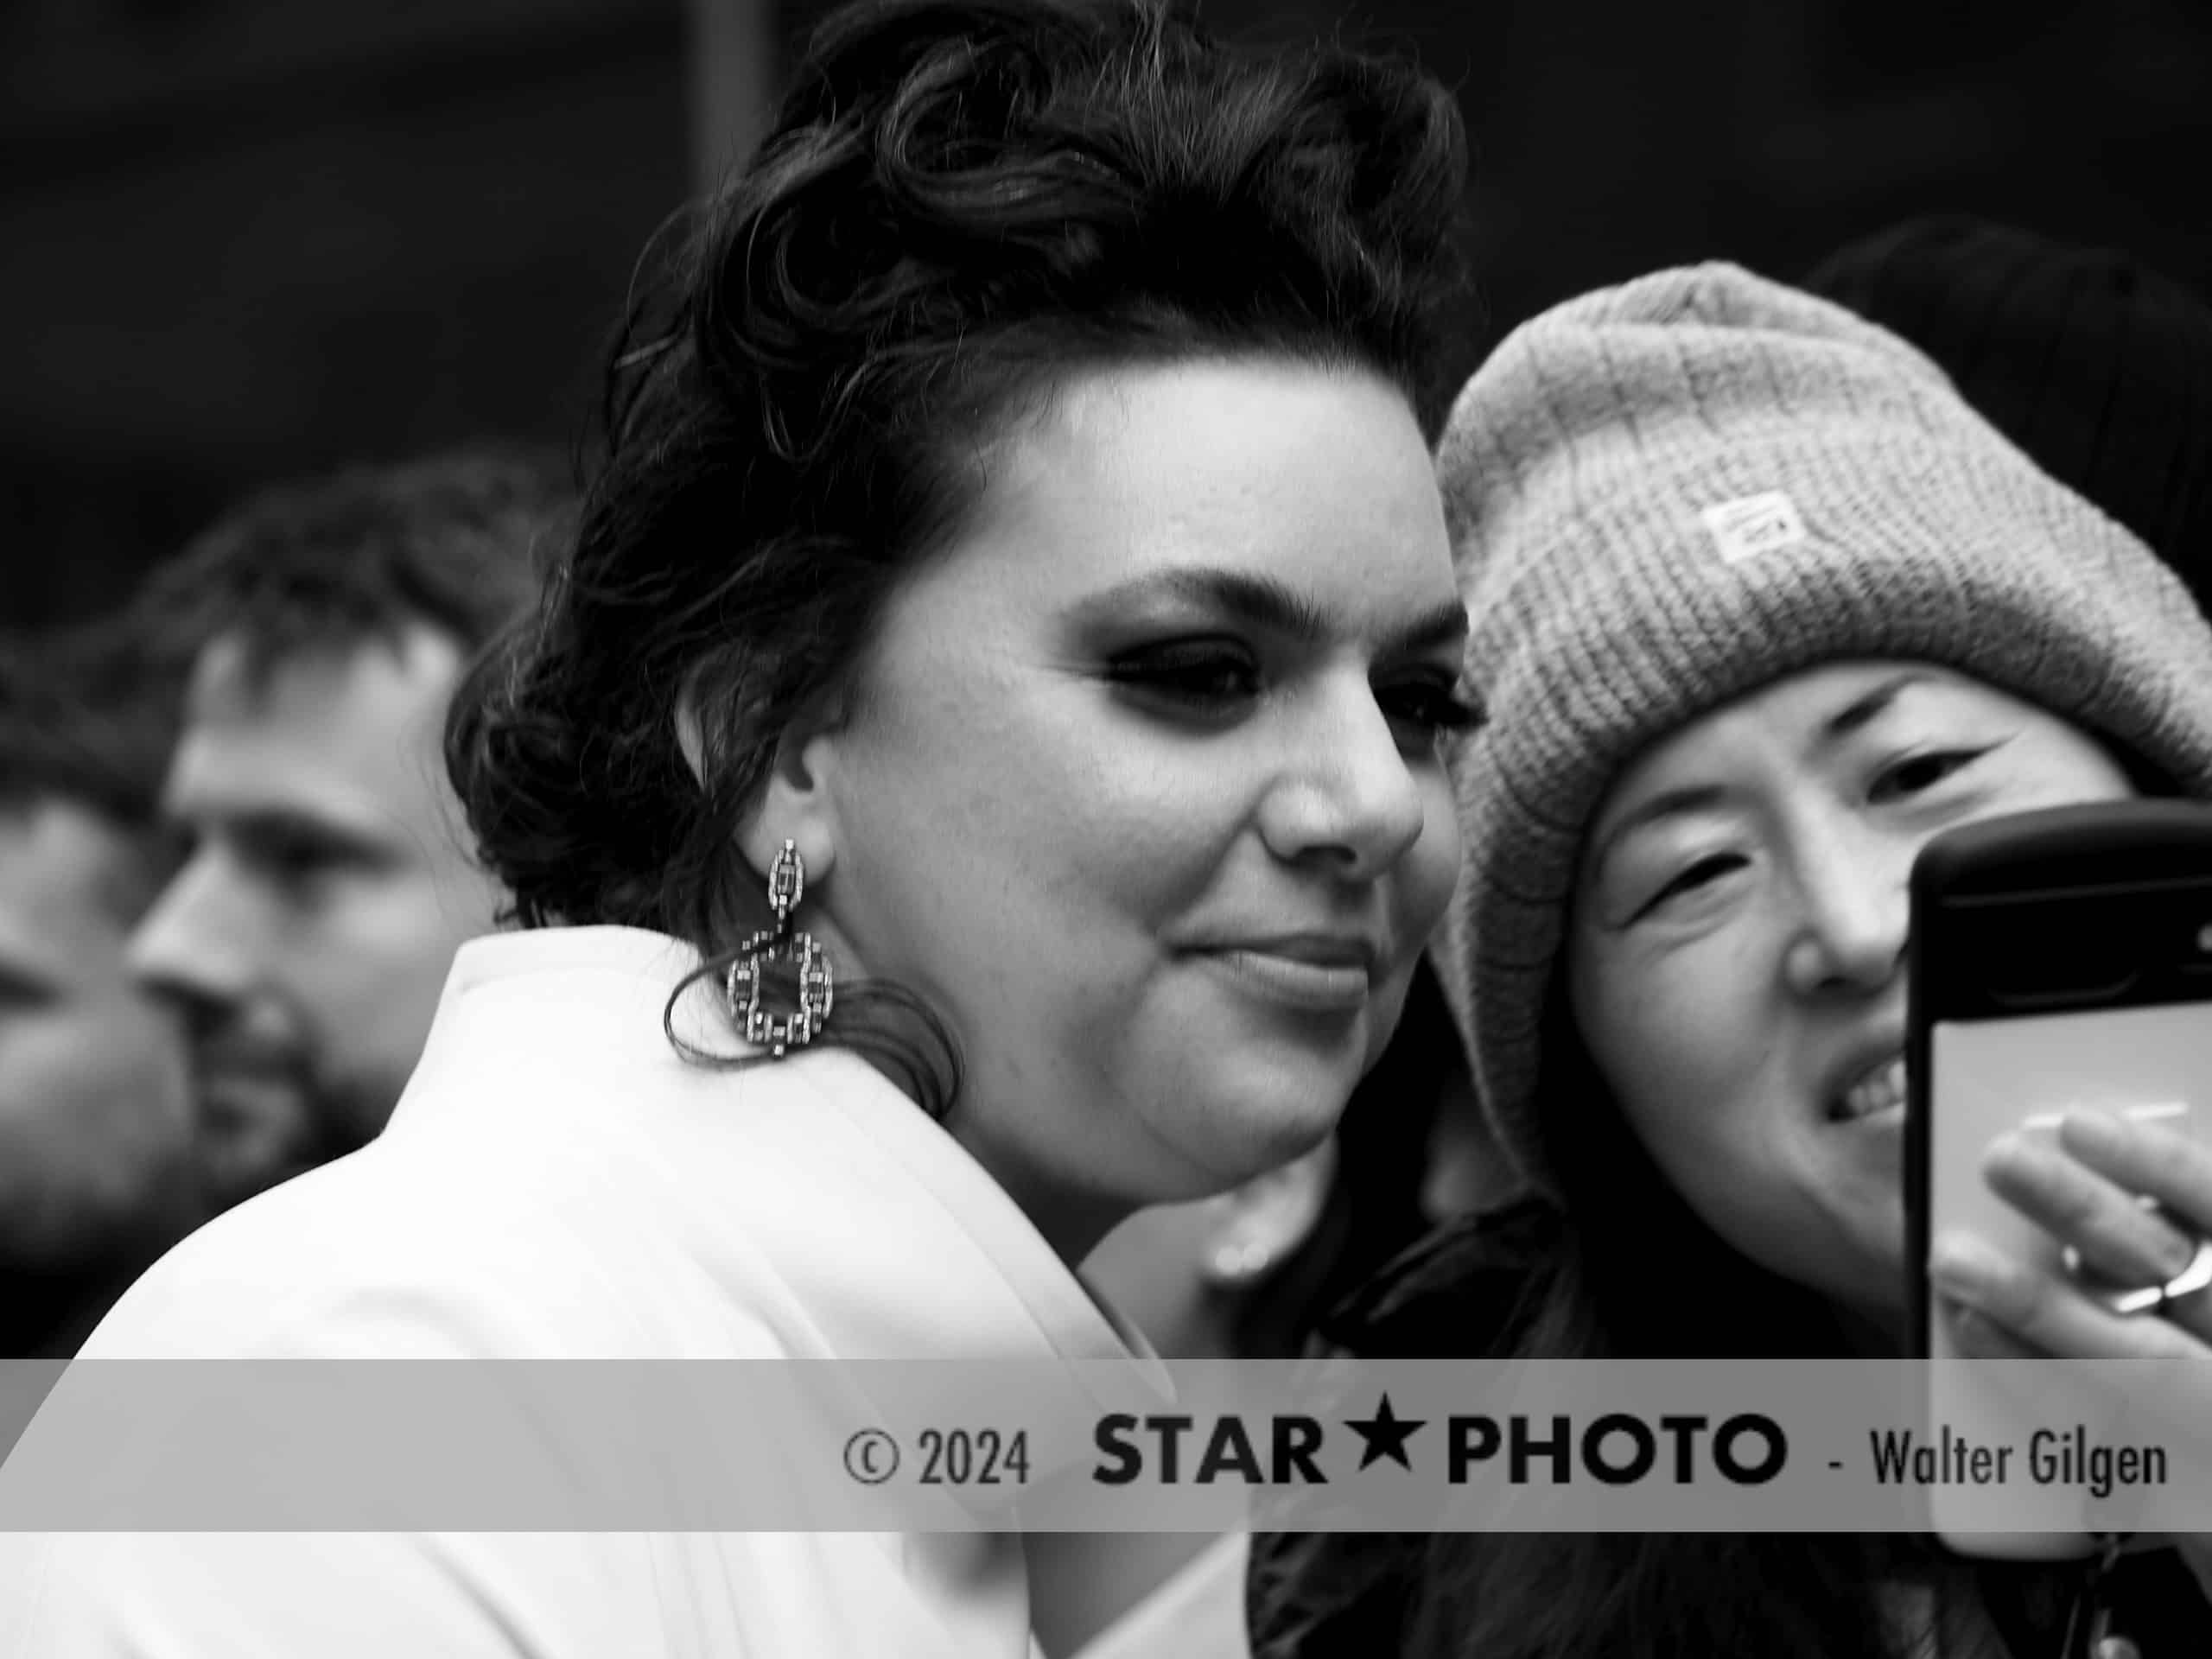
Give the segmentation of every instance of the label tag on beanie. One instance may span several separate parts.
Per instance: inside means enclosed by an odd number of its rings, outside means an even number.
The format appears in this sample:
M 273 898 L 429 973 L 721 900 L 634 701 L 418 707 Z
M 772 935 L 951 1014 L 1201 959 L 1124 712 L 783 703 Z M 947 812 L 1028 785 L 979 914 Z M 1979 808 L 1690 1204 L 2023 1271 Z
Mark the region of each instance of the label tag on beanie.
M 1735 499 L 1703 510 L 1700 517 L 1714 539 L 1722 559 L 1730 564 L 1738 563 L 1800 543 L 1807 538 L 1804 528 L 1791 499 L 1782 492 L 1775 491 Z

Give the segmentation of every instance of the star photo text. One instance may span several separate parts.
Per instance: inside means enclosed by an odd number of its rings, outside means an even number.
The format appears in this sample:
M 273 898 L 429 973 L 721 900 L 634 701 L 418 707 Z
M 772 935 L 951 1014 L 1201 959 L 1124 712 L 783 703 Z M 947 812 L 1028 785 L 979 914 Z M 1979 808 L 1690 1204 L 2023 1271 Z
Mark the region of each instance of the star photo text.
M 1145 1481 L 1165 1484 L 1317 1485 L 1364 1471 L 1386 1462 L 1412 1473 L 1425 1459 L 1452 1484 L 1499 1477 L 1516 1485 L 1690 1484 L 1714 1476 L 1736 1485 L 1761 1485 L 1786 1466 L 1789 1444 L 1779 1423 L 1760 1414 L 1744 1413 L 1714 1421 L 1704 1415 L 1607 1414 L 1580 1422 L 1567 1414 L 1452 1414 L 1440 1420 L 1399 1416 L 1386 1393 L 1369 1416 L 1331 1420 L 1306 1414 L 1265 1416 L 1113 1414 L 1099 1419 L 1094 1435 L 1093 1482 L 1118 1486 Z

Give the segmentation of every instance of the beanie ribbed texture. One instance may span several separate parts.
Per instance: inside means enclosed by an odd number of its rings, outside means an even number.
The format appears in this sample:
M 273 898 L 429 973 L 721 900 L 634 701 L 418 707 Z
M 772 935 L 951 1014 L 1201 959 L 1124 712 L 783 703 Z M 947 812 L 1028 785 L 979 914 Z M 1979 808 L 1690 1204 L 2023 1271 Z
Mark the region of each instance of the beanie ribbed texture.
M 1960 215 L 1913 219 L 1834 251 L 1802 283 L 1906 339 L 1934 358 L 1968 402 L 2048 473 L 2126 525 L 2171 565 L 2202 602 L 2212 596 L 2212 302 L 2117 250 L 2063 244 L 2020 228 Z
M 1948 665 L 2073 721 L 2163 770 L 2187 793 L 2212 795 L 2212 634 L 2183 586 L 2134 536 L 2039 470 L 1969 406 L 1919 351 L 1836 305 L 1718 263 L 1660 273 L 1559 305 L 1509 335 L 1460 393 L 1439 447 L 1439 464 L 1462 591 L 1472 616 L 1468 671 L 1489 717 L 1451 756 L 1468 859 L 1434 954 L 1495 1131 L 1527 1180 L 1548 1190 L 1533 1128 L 1541 1074 L 1539 1038 L 1586 826 L 1610 784 L 1642 749 L 1700 715 L 1786 675 L 1840 658 L 1902 658 Z

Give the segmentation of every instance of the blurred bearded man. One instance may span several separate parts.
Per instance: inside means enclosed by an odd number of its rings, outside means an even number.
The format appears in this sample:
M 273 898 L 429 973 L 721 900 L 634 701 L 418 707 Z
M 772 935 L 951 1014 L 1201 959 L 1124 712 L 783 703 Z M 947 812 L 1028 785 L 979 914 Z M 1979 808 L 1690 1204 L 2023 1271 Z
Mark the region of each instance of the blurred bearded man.
M 57 642 L 0 647 L 0 1357 L 67 1357 L 131 1279 L 204 1216 L 194 1157 L 194 1128 L 183 1040 L 171 1011 L 133 982 L 125 957 L 128 937 L 174 865 L 156 802 L 175 722 L 175 680 L 121 627 L 105 624 Z
M 132 964 L 143 983 L 181 1011 L 191 1037 L 204 1174 L 220 1208 L 368 1142 L 381 1130 L 416 1061 L 455 948 L 497 925 L 505 893 L 476 864 L 442 760 L 442 728 L 450 696 L 472 655 L 537 595 L 533 545 L 562 521 L 569 492 L 553 467 L 535 457 L 470 452 L 389 468 L 359 469 L 261 494 L 213 526 L 154 578 L 139 599 L 150 614 L 196 645 L 180 737 L 163 789 L 162 810 L 188 851 L 132 940 Z

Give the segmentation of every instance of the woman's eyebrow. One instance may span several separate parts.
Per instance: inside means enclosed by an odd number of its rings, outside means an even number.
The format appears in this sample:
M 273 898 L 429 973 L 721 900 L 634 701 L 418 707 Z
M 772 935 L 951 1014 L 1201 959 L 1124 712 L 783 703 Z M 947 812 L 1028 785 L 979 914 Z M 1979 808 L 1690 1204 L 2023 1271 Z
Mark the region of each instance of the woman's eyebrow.
M 1327 618 L 1313 601 L 1274 576 L 1238 570 L 1188 566 L 1135 575 L 1087 596 L 1072 607 L 1071 614 L 1077 622 L 1109 620 L 1162 599 L 1197 605 L 1224 613 L 1241 622 L 1287 635 L 1300 643 L 1313 643 L 1327 637 Z
M 1071 618 L 1079 625 L 1105 620 L 1160 598 L 1195 604 L 1217 610 L 1248 626 L 1281 634 L 1301 645 L 1322 644 L 1333 632 L 1328 614 L 1316 601 L 1273 575 L 1227 569 L 1185 567 L 1135 576 L 1086 596 L 1072 607 Z M 1408 655 L 1463 641 L 1470 626 L 1463 604 L 1443 601 L 1391 630 L 1382 642 L 1378 656 Z
M 1887 709 L 1902 690 L 1912 685 L 1927 683 L 1929 677 L 1923 671 L 1908 669 L 1886 677 L 1825 720 L 1815 736 L 1815 747 L 1827 748 L 1865 728 Z
M 1383 639 L 1377 654 L 1383 657 L 1416 656 L 1442 646 L 1462 646 L 1470 630 L 1467 613 L 1462 603 L 1451 601 L 1435 607 L 1394 630 Z

